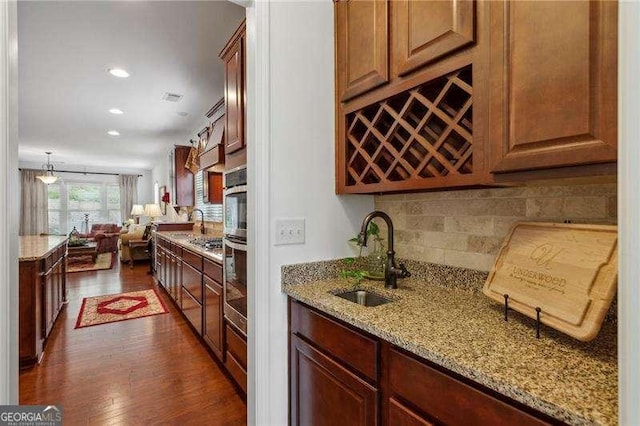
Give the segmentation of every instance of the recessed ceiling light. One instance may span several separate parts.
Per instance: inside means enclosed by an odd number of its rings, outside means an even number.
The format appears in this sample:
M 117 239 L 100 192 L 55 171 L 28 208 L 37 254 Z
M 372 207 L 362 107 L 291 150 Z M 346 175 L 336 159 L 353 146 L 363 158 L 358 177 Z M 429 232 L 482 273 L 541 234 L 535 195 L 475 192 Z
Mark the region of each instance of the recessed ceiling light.
M 188 116 L 188 112 L 180 111 L 182 112 L 179 112 L 175 113 L 179 116 L 184 117 Z
M 126 70 L 119 68 L 112 68 L 107 71 L 112 75 L 121 78 L 126 78 L 130 76 L 130 75 Z
M 121 134 L 118 131 L 114 130 L 109 130 L 107 133 L 112 136 L 118 136 Z
M 120 115 L 125 114 L 123 113 L 125 112 L 118 108 L 113 108 L 109 109 L 109 111 L 111 114 Z

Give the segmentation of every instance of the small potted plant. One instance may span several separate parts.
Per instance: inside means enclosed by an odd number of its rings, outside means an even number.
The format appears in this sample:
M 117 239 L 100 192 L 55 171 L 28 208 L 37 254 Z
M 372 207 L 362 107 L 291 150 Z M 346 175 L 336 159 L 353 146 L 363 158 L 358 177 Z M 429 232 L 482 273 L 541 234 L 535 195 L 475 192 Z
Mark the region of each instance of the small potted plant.
M 380 230 L 377 224 L 371 222 L 368 227 L 367 232 L 369 238 L 374 241 L 369 254 L 363 256 L 363 247 L 359 245 L 358 235 L 348 240 L 351 243 L 355 243 L 359 248 L 358 260 L 356 263 L 356 258 L 351 257 L 344 260 L 346 268 L 342 270 L 342 277 L 353 279 L 357 285 L 363 279 L 384 280 L 386 261 L 386 248 L 384 243 L 384 239 L 380 237 Z

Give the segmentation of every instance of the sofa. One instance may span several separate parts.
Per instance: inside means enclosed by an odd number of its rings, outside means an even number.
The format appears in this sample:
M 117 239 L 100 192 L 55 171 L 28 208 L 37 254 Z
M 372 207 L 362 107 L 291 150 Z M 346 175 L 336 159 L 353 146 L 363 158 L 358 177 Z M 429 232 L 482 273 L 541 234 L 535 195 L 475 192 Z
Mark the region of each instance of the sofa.
M 142 240 L 145 229 L 145 225 L 130 225 L 129 227 L 130 229 L 125 232 L 124 229 L 120 236 L 119 242 L 120 248 L 120 262 L 131 262 L 131 253 L 129 245 L 129 242 L 133 240 Z
M 93 224 L 89 233 L 78 235 L 82 238 L 86 238 L 87 240 L 96 242 L 97 246 L 97 253 L 117 252 L 118 248 L 118 240 L 120 235 L 121 227 L 115 224 Z

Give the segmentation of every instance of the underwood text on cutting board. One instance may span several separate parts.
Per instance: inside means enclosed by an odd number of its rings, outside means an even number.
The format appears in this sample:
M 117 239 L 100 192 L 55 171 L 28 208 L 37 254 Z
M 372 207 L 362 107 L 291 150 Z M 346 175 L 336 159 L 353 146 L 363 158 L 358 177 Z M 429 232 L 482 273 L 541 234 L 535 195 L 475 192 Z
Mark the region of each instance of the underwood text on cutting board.
M 509 276 L 524 283 L 526 287 L 536 290 L 545 290 L 557 292 L 564 295 L 567 282 L 565 278 L 561 276 L 554 275 L 550 273 L 514 265 Z M 546 270 L 552 270 L 552 261 L 565 249 L 556 247 L 552 244 L 547 243 L 534 247 L 528 258 L 533 262 L 535 266 L 544 268 Z

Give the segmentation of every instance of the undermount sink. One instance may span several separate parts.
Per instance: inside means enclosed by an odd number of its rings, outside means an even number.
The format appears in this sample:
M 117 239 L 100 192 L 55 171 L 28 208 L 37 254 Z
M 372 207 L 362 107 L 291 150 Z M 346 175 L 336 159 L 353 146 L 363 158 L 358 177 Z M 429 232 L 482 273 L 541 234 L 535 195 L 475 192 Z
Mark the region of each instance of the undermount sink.
M 368 291 L 364 290 L 355 290 L 334 294 L 337 296 L 346 300 L 368 307 L 372 307 L 381 305 L 394 301 L 391 299 L 389 299 Z

